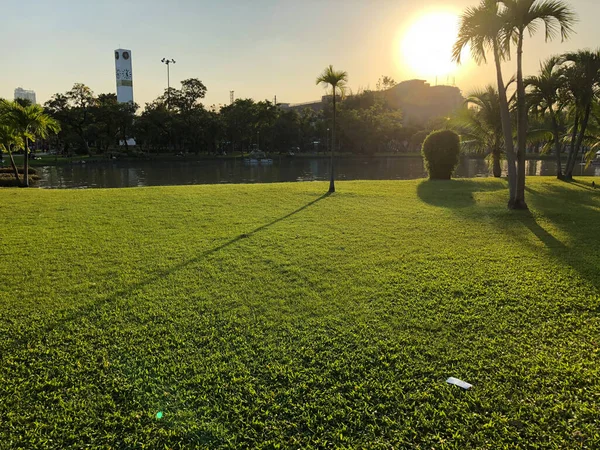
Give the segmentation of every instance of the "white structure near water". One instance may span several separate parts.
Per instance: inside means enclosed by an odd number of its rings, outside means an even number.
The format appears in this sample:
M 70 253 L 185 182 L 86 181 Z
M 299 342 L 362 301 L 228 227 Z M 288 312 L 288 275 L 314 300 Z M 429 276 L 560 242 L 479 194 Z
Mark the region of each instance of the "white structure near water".
M 119 103 L 134 102 L 133 93 L 132 60 L 131 50 L 123 49 L 118 49 L 114 51 L 115 55 L 116 78 L 117 94 L 117 99 Z
M 32 104 L 36 104 L 36 96 L 35 92 L 36 91 L 23 89 L 22 87 L 19 87 L 14 90 L 14 98 L 15 100 L 20 99 L 29 100 Z
M 117 101 L 120 103 L 134 102 L 133 91 L 132 60 L 131 50 L 125 49 L 117 49 L 114 51 L 115 57 L 116 78 L 117 94 Z M 130 138 L 125 142 L 120 140 L 120 144 L 130 146 L 136 145 L 135 139 Z

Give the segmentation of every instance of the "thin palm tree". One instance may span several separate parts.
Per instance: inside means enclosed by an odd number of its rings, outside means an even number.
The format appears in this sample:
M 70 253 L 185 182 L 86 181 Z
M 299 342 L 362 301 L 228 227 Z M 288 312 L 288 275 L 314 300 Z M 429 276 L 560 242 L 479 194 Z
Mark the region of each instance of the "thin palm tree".
M 336 102 L 337 90 L 339 89 L 341 94 L 343 94 L 348 78 L 347 72 L 334 70 L 333 66 L 330 64 L 316 80 L 317 85 L 331 86 L 333 97 L 333 116 L 332 135 L 331 156 L 330 154 L 331 162 L 330 181 L 329 192 L 331 193 L 335 192 L 334 175 L 334 155 L 336 131 Z
M 24 156 L 23 186 L 29 187 L 29 141 L 33 142 L 38 138 L 46 138 L 50 132 L 55 133 L 61 130 L 59 123 L 54 119 L 44 112 L 43 108 L 36 104 L 24 107 L 16 103 L 11 103 L 9 107 L 7 114 L 10 125 L 22 140 L 25 151 Z
M 455 127 L 461 135 L 461 141 L 464 148 L 481 153 L 487 153 L 491 162 L 493 177 L 501 177 L 501 162 L 504 146 L 499 96 L 496 88 L 490 85 L 484 89 L 471 92 L 465 101 L 467 108 L 461 109 L 450 121 L 451 126 Z
M 573 124 L 571 136 L 570 149 L 565 171 L 565 179 L 572 179 L 574 167 L 577 161 L 577 157 L 584 141 L 594 101 L 598 96 L 600 89 L 600 50 L 593 51 L 584 50 L 576 52 L 567 53 L 561 57 L 565 64 L 562 73 L 565 85 L 565 93 L 571 101 L 573 109 Z
M 562 41 L 568 37 L 576 20 L 576 16 L 569 6 L 561 0 L 498 0 L 504 7 L 501 13 L 502 17 L 505 22 L 505 39 L 510 39 L 516 44 L 517 50 L 517 188 L 515 209 L 528 209 L 525 200 L 525 161 L 527 141 L 527 112 L 526 93 L 522 67 L 524 35 L 527 30 L 531 36 L 537 31 L 540 22 L 544 24 L 546 41 L 552 40 L 559 33 Z
M 504 20 L 500 14 L 497 0 L 482 0 L 477 7 L 468 7 L 461 17 L 458 36 L 453 49 L 453 58 L 456 62 L 461 63 L 461 54 L 466 47 L 470 45 L 471 55 L 477 64 L 487 63 L 486 52 L 492 51 L 495 64 L 505 153 L 507 158 L 508 167 L 509 197 L 508 208 L 514 208 L 516 193 L 516 158 L 514 147 L 511 118 L 505 83 L 502 75 L 501 64 L 508 57 L 510 40 L 504 38 L 503 32 L 505 28 Z
M 600 153 L 600 102 L 595 101 L 592 107 L 592 114 L 591 114 L 585 141 L 586 147 L 589 149 L 585 155 L 587 163 L 586 167 L 589 166 L 596 157 L 597 153 Z
M 559 94 L 563 84 L 563 80 L 559 66 L 561 61 L 559 57 L 552 57 L 540 64 L 540 75 L 527 77 L 524 81 L 525 86 L 529 87 L 528 98 L 528 104 L 531 109 L 539 113 L 549 115 L 551 122 L 551 129 L 556 159 L 557 171 L 557 179 L 563 179 L 561 157 L 562 145 L 560 128 L 557 114 L 560 110 Z

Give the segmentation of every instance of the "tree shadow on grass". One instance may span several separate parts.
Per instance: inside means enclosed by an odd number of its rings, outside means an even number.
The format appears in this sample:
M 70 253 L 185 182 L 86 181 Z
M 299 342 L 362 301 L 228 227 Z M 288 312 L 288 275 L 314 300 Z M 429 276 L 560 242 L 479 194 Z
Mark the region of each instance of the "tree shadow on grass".
M 99 306 L 111 303 L 134 292 L 139 289 L 151 284 L 178 271 L 201 261 L 209 256 L 229 247 L 241 240 L 249 238 L 258 233 L 301 212 L 333 194 L 325 193 L 316 199 L 289 213 L 270 222 L 260 226 L 246 233 L 242 233 L 220 245 L 207 250 L 188 260 L 167 269 L 157 271 L 140 281 L 136 283 L 131 284 L 124 288 L 116 291 L 83 307 L 65 315 L 54 323 L 47 325 L 15 340 L 9 345 L 2 346 L 5 349 L 11 347 L 12 349 L 28 345 L 33 337 L 37 335 L 44 335 L 68 323 L 93 313 Z
M 577 247 L 572 247 L 567 245 L 558 239 L 545 229 L 536 219 L 532 213 L 523 211 L 518 216 L 518 221 L 534 235 L 552 255 L 557 260 L 567 264 L 578 273 L 578 275 L 589 282 L 600 294 L 600 268 L 595 248 L 600 249 L 597 243 L 597 238 L 590 236 L 585 232 L 576 230 L 567 233 L 573 241 L 577 242 Z M 565 232 L 565 228 L 558 225 L 561 230 Z M 600 221 L 600 214 L 598 218 Z
M 553 184 L 543 185 L 542 189 L 536 189 L 529 186 L 525 189 L 528 193 L 527 201 L 532 211 L 514 211 L 509 214 L 539 240 L 556 260 L 567 264 L 592 285 L 600 294 L 600 238 L 596 230 L 600 230 L 600 191 L 584 185 L 571 183 L 567 184 Z M 502 229 L 524 244 L 527 240 L 527 236 L 510 227 L 504 221 L 497 224 L 498 228 Z M 549 232 L 545 225 L 549 224 L 565 238 L 564 242 L 559 239 Z
M 525 246 L 532 246 L 530 236 L 525 230 L 532 234 L 546 247 L 553 258 L 568 265 L 600 293 L 600 236 L 596 230 L 600 230 L 600 189 L 595 189 L 588 183 L 578 181 L 566 183 L 538 183 L 526 187 L 528 203 L 532 211 L 508 211 L 504 203 L 486 205 L 480 209 L 467 209 L 476 205 L 476 193 L 506 190 L 508 198 L 507 179 L 483 182 L 474 180 L 422 181 L 417 188 L 417 193 L 420 199 L 429 205 L 450 209 L 456 214 L 472 220 L 484 220 L 510 237 L 513 241 Z
M 455 209 L 466 208 L 476 204 L 476 200 L 474 194 L 478 192 L 489 192 L 507 189 L 507 181 L 504 179 L 496 179 L 483 183 L 477 181 L 466 179 L 453 179 L 451 180 L 425 180 L 419 183 L 417 187 L 417 194 L 422 201 L 432 206 Z

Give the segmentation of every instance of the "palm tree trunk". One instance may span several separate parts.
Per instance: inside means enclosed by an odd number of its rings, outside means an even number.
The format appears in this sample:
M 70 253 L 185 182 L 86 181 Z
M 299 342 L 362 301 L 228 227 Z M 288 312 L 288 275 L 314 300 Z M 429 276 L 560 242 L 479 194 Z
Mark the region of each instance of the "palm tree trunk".
M 500 150 L 496 147 L 492 152 L 492 165 L 493 176 L 496 178 L 500 178 L 502 172 L 500 156 Z
M 333 116 L 332 139 L 332 143 L 330 159 L 330 168 L 331 166 L 330 175 L 330 180 L 329 193 L 335 193 L 334 174 L 334 151 L 335 147 L 336 113 L 336 91 L 334 85 L 333 92 Z
M 575 159 L 575 151 L 576 145 L 575 145 L 577 138 L 577 134 L 579 126 L 580 116 L 579 109 L 576 105 L 575 113 L 575 117 L 574 122 L 569 151 L 568 158 L 566 163 L 565 172 L 565 179 L 572 179 L 572 173 L 569 172 L 569 168 L 571 165 L 571 161 Z
M 501 64 L 497 43 L 494 41 L 494 55 L 498 87 L 502 127 L 505 144 L 505 150 L 507 158 L 508 166 L 509 198 L 508 207 L 511 208 L 514 203 L 516 192 L 516 172 L 514 146 L 512 133 L 512 129 L 507 97 L 506 96 L 506 88 L 502 77 Z
M 585 135 L 586 130 L 589 122 L 589 118 L 591 113 L 591 103 L 586 104 L 586 108 L 577 139 L 575 146 L 574 154 L 569 166 L 567 167 L 568 173 L 569 178 L 572 179 L 574 168 L 578 158 L 579 152 L 582 146 Z
M 562 180 L 563 176 L 562 172 L 561 153 L 561 149 L 562 149 L 560 141 L 558 125 L 555 114 L 551 106 L 549 111 L 552 123 L 552 128 L 555 151 L 557 171 L 557 179 Z
M 23 177 L 24 175 L 23 186 L 25 187 L 29 187 L 29 172 L 28 174 L 29 166 L 29 155 L 28 138 L 24 137 L 25 146 L 24 163 L 24 172 Z
M 13 168 L 14 175 L 18 185 L 22 184 L 21 183 L 19 176 L 18 169 L 14 160 L 14 159 L 10 146 L 8 144 L 7 149 L 10 159 L 12 170 Z
M 523 77 L 522 65 L 523 45 L 523 30 L 519 30 L 519 35 L 517 49 L 517 188 L 515 200 L 513 207 L 515 209 L 528 209 L 525 199 L 525 181 L 526 173 L 525 169 L 527 120 L 527 107 L 525 99 L 525 87 Z

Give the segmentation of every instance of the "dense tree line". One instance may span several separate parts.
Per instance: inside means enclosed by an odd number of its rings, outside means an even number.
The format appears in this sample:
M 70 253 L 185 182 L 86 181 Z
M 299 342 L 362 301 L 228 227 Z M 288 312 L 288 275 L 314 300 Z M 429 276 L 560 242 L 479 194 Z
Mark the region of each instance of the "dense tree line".
M 144 153 L 203 153 L 214 154 L 237 153 L 246 154 L 254 149 L 270 152 L 325 151 L 335 146 L 337 151 L 360 153 L 407 150 L 408 146 L 401 143 L 410 139 L 401 125 L 401 113 L 388 105 L 379 91 L 368 91 L 342 99 L 337 126 L 339 137 L 338 144 L 332 142 L 332 104 L 326 104 L 322 111 L 289 109 L 268 101 L 255 101 L 251 99 L 237 99 L 230 105 L 207 108 L 202 102 L 208 89 L 199 79 L 191 78 L 181 82 L 181 88 L 171 88 L 153 101 L 146 104 L 142 112 L 137 104 L 118 102 L 115 93 L 96 94 L 87 86 L 77 82 L 69 92 L 55 94 L 44 105 L 44 111 L 61 125 L 60 132 L 50 138 L 49 146 L 63 155 L 83 154 Z M 387 84 L 394 83 L 390 78 L 384 77 Z M 420 130 L 410 127 L 411 134 Z M 128 144 L 135 142 L 135 147 Z

